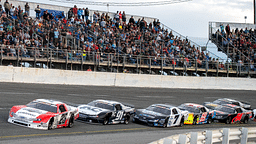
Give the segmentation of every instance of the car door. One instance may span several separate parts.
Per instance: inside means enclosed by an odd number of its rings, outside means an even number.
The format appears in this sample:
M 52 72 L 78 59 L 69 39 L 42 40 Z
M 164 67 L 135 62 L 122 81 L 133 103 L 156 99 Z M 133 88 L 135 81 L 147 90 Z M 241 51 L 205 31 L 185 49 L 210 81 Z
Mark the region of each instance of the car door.
M 236 108 L 235 110 L 237 114 L 233 119 L 232 122 L 240 122 L 242 120 L 243 116 L 244 115 L 245 116 L 242 110 L 241 108 Z
M 179 119 L 180 115 L 177 110 L 176 108 L 172 108 L 170 117 L 168 121 L 168 126 L 172 126 L 179 125 L 180 124 L 180 120 Z
M 200 117 L 199 122 L 204 122 L 202 123 L 206 122 L 206 118 L 208 113 L 206 109 L 203 107 L 201 107 L 200 110 Z
M 119 104 L 115 104 L 115 112 L 113 121 L 117 121 L 115 122 L 120 121 L 123 119 L 124 114 L 124 110 L 123 110 L 121 105 Z
M 59 113 L 58 122 L 58 126 L 60 126 L 65 125 L 66 119 L 67 121 L 68 111 L 64 104 L 60 104 L 62 105 L 59 105 L 59 110 L 58 108 Z

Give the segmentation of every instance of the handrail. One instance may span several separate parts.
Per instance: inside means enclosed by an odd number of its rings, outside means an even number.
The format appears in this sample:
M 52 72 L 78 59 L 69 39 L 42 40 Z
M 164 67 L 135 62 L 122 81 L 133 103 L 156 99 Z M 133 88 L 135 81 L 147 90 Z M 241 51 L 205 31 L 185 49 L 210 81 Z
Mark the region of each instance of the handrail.
M 152 144 L 167 144 L 165 143 L 172 144 L 188 144 L 186 143 L 195 144 L 205 143 L 210 144 L 220 142 L 225 143 L 229 143 L 229 141 L 234 140 L 240 140 L 240 143 L 243 144 L 247 144 L 248 138 L 255 138 L 256 136 L 256 130 L 255 132 L 256 127 L 251 127 L 247 128 L 244 127 L 240 128 L 225 128 L 221 129 L 213 130 L 212 131 L 208 130 L 201 132 L 193 132 L 184 134 L 174 135 L 169 137 L 163 138 L 159 140 L 149 143 Z

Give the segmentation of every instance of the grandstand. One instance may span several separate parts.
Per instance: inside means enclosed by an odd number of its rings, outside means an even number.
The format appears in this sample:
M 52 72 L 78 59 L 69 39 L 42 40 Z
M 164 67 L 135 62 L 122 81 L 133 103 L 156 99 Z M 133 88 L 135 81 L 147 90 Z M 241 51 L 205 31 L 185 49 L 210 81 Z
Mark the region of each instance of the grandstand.
M 30 17 L 27 13 L 22 13 L 23 9 L 18 5 L 25 5 L 25 2 L 19 1 L 15 1 L 15 7 L 10 9 L 10 13 L 1 11 L 0 39 L 1 47 L 1 65 L 8 65 L 11 61 L 14 66 L 23 66 L 40 67 L 76 70 L 86 70 L 90 66 L 96 71 L 102 71 L 149 74 L 172 75 L 209 76 L 229 76 L 254 77 L 256 73 L 253 60 L 256 56 L 247 55 L 245 50 L 236 47 L 230 43 L 225 44 L 224 41 L 229 38 L 226 34 L 218 31 L 211 31 L 210 38 L 218 47 L 222 51 L 227 53 L 232 62 L 226 61 L 213 54 L 160 22 L 157 18 L 153 18 L 129 15 L 124 12 L 111 13 L 100 11 L 95 11 L 89 10 L 88 19 L 82 16 L 84 12 L 81 8 L 75 6 L 71 8 L 65 7 L 55 9 L 50 9 L 49 5 L 39 4 L 41 10 L 37 17 Z M 34 10 L 37 7 L 38 3 L 29 3 Z M 253 45 L 255 42 L 254 35 L 249 35 Z M 243 37 L 246 35 L 242 32 Z M 243 60 L 243 64 L 239 61 Z M 51 7 L 56 8 L 56 6 Z

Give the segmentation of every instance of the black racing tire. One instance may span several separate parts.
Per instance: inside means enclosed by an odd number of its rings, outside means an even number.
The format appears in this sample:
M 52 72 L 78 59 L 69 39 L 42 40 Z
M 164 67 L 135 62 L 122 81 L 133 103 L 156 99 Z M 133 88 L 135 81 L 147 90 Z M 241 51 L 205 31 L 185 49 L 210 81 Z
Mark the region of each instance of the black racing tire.
M 181 128 L 184 124 L 184 117 L 182 117 L 180 123 L 179 127 L 180 126 Z
M 197 120 L 198 116 L 194 117 L 193 121 L 193 125 L 196 125 L 197 124 Z
M 48 130 L 51 130 L 53 125 L 54 119 L 55 118 L 51 118 L 48 124 Z
M 69 120 L 69 122 L 68 127 L 71 128 L 74 126 L 74 115 L 72 114 Z
M 228 116 L 225 122 L 226 124 L 230 124 L 232 119 L 231 119 L 230 115 L 229 118 Z
M 207 122 L 207 124 L 211 124 L 212 122 L 213 121 L 211 116 L 209 116 Z
M 127 114 L 124 121 L 124 124 L 128 125 L 130 120 L 130 114 Z
M 103 121 L 103 125 L 107 125 L 109 122 L 109 118 L 107 117 L 105 117 Z
M 167 123 L 168 123 L 169 118 L 168 116 L 165 120 L 165 121 L 162 127 L 165 128 L 167 127 Z
M 246 116 L 243 122 L 244 124 L 248 124 L 248 117 Z

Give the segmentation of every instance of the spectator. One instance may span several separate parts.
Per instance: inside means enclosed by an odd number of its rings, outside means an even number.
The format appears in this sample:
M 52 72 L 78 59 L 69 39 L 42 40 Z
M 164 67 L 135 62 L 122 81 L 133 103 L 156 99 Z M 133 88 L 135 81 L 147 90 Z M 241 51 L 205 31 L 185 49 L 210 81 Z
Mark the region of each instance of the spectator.
M 79 8 L 77 12 L 78 19 L 82 19 L 81 18 L 83 12 L 81 8 Z
M 5 4 L 4 2 L 5 11 L 8 17 L 10 14 L 10 12 L 11 6 L 8 1 L 9 0 L 6 0 Z
M 84 14 L 85 16 L 86 22 L 87 22 L 89 15 L 89 13 L 88 6 L 85 10 Z
M 25 11 L 29 17 L 30 5 L 29 7 L 28 2 L 26 2 L 25 7 Z
M 40 10 L 39 5 L 37 5 L 37 7 L 35 9 L 36 14 L 36 18 L 38 18 L 39 19 L 41 11 L 41 8 Z

